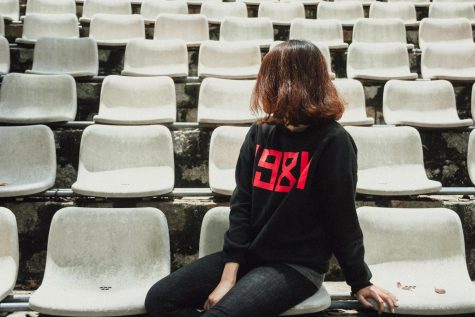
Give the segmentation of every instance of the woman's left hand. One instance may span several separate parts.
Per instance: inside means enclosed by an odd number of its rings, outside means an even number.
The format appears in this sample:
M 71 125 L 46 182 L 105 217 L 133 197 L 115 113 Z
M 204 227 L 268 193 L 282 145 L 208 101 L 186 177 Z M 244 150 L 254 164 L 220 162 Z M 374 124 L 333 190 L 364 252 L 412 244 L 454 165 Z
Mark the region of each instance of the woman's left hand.
M 226 281 L 221 281 L 218 285 L 208 297 L 204 305 L 204 310 L 208 310 L 212 308 L 215 305 L 234 287 L 234 283 L 233 283 Z
M 374 306 L 367 299 L 373 299 L 377 303 L 378 307 L 374 307 L 380 313 L 384 312 L 385 302 L 388 307 L 388 310 L 393 313 L 395 312 L 395 307 L 398 307 L 397 301 L 398 301 L 395 295 L 384 289 L 375 285 L 371 285 L 361 289 L 356 293 L 356 297 L 365 307 L 370 308 Z

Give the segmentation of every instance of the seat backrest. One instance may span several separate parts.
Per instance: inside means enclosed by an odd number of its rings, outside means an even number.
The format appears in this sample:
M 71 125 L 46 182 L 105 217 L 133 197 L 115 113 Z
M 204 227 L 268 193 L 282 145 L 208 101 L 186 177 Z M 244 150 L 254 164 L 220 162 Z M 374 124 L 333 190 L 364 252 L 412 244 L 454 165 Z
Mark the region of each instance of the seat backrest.
M 381 2 L 377 1 L 371 4 L 369 14 L 369 18 L 377 18 L 381 19 L 392 18 L 397 18 L 401 19 L 406 22 L 409 21 L 415 22 L 417 20 L 416 9 L 414 3 L 402 1 L 398 2 Z
M 170 131 L 165 127 L 161 125 L 139 126 L 121 126 L 93 125 L 86 128 L 83 133 L 80 146 L 79 165 L 79 174 L 83 170 L 89 172 L 98 172 L 132 168 L 141 167 L 169 167 L 173 169 L 174 165 L 172 137 Z
M 12 20 L 13 21 L 17 21 L 19 20 L 20 10 L 19 0 L 3 0 L 5 1 L 0 1 L 0 14 L 3 18 L 7 18 Z
M 76 39 L 43 37 L 38 39 L 35 46 L 32 70 L 47 73 L 62 73 L 87 72 L 96 75 L 98 74 L 98 49 L 95 40 L 91 38 L 80 38 Z
M 224 68 L 242 67 L 258 65 L 261 63 L 261 55 L 259 47 L 251 43 L 241 42 L 208 41 L 202 44 L 199 51 L 198 64 L 198 68 L 205 66 L 206 67 L 226 67 Z
M 216 20 L 220 21 L 225 17 L 235 17 L 246 18 L 248 14 L 247 12 L 247 8 L 244 2 L 222 2 L 206 1 L 201 5 L 201 9 L 200 13 L 205 16 L 210 20 Z
M 289 39 L 302 39 L 310 41 L 323 41 L 321 42 L 330 41 L 339 41 L 343 42 L 343 29 L 341 24 L 339 21 L 330 19 L 324 20 L 302 19 L 294 19 L 291 24 L 290 28 Z
M 475 19 L 475 9 L 473 3 L 463 2 L 438 2 L 440 3 L 435 2 L 430 5 L 429 9 L 429 13 L 428 18 L 466 18 L 470 20 Z
M 409 74 L 409 57 L 406 44 L 400 43 L 386 43 L 382 44 L 374 43 L 376 44 L 354 42 L 349 46 L 347 62 L 347 66 L 357 69 L 386 69 L 398 67 L 406 67 Z
M 469 136 L 468 146 L 467 157 L 467 164 L 468 172 L 470 179 L 473 184 L 475 184 L 475 130 L 472 130 Z M 473 97 L 475 93 L 473 87 L 472 89 L 472 100 L 474 100 Z M 473 103 L 474 105 L 474 101 L 472 101 L 472 109 L 474 108 Z M 473 111 L 472 114 L 474 113 Z
M 155 23 L 154 39 L 182 39 L 187 42 L 204 41 L 209 40 L 209 28 L 207 19 L 204 15 L 198 14 L 160 14 Z
M 76 84 L 74 80 L 71 76 L 65 74 L 61 75 L 40 75 L 16 73 L 10 73 L 4 76 L 0 90 L 0 122 L 6 118 L 11 122 L 16 119 L 18 123 L 27 123 L 41 118 L 47 120 L 44 122 L 59 121 L 74 121 L 77 109 L 77 101 Z
M 369 207 L 360 207 L 357 211 L 359 222 L 364 235 L 365 253 L 365 262 L 369 265 L 391 262 L 416 262 L 458 257 L 463 257 L 465 263 L 465 252 L 462 227 L 459 216 L 454 211 L 444 208 L 391 208 Z
M 132 6 L 130 0 L 84 0 L 82 17 L 92 19 L 93 15 L 98 13 L 113 14 L 132 14 Z
M 210 142 L 209 161 L 210 166 L 214 166 L 218 169 L 235 169 L 241 146 L 250 127 L 219 126 L 213 131 Z
M 272 23 L 269 18 L 244 18 L 228 17 L 223 19 L 220 30 L 220 41 L 237 41 L 260 40 L 268 40 L 272 41 L 274 38 L 274 33 Z
M 346 128 L 353 138 L 358 148 L 358 171 L 372 168 L 392 166 L 411 165 L 416 165 L 423 166 L 423 156 L 421 139 L 418 131 L 414 128 L 405 126 L 399 127 L 355 127 L 347 126 Z
M 362 84 L 360 81 L 352 79 L 339 79 L 332 81 L 340 97 L 345 103 L 345 111 L 343 114 L 342 120 L 345 116 L 345 113 L 357 112 L 366 117 L 366 109 L 364 89 Z
M 91 20 L 89 32 L 89 37 L 93 38 L 97 41 L 120 40 L 141 39 L 145 39 L 145 33 L 144 18 L 140 15 L 135 14 L 131 15 L 103 14 L 95 14 Z
M 202 222 L 200 235 L 199 246 L 199 258 L 222 250 L 223 245 L 224 241 L 224 233 L 228 230 L 229 226 L 229 207 L 216 207 L 209 210 L 205 215 Z
M 168 275 L 170 271 L 170 250 L 168 228 L 166 218 L 160 210 L 153 208 L 87 208 L 69 207 L 57 211 L 52 220 L 49 234 L 45 276 L 44 281 L 52 281 L 59 284 L 80 280 L 87 285 L 93 283 L 99 286 L 120 287 L 123 283 L 130 287 L 143 284 L 143 280 L 151 281 Z M 55 280 L 54 276 L 62 276 Z
M 26 7 L 26 15 L 33 13 L 60 14 L 76 14 L 76 5 L 75 0 L 28 0 Z
M 143 0 L 140 13 L 146 20 L 153 21 L 155 22 L 160 14 L 188 14 L 188 8 L 186 0 L 176 0 L 172 1 L 166 0 Z
M 453 44 L 458 44 L 462 41 L 468 43 L 473 43 L 472 27 L 470 21 L 465 18 L 442 19 L 434 18 L 425 18 L 420 22 L 419 31 L 419 45 L 422 49 L 425 45 L 433 43 L 445 43 L 449 46 L 451 41 L 456 41 L 458 42 Z
M 353 20 L 360 18 L 364 18 L 364 12 L 362 2 L 354 1 L 332 2 L 323 1 L 319 3 L 317 10 L 317 19 L 335 19 L 340 21 L 344 21 Z
M 430 0 L 388 0 L 389 4 L 390 3 L 407 2 L 417 4 L 430 4 Z
M 431 45 L 427 45 L 422 49 L 421 68 L 423 78 L 426 78 L 426 70 L 441 68 L 443 69 L 460 70 L 475 67 L 475 44 L 444 45 L 433 44 Z
M 17 278 L 19 265 L 19 253 L 18 232 L 16 219 L 14 214 L 6 208 L 0 207 L 0 279 L 1 283 L 0 292 L 0 302 L 7 296 L 9 295 L 15 286 Z
M 403 20 L 396 18 L 375 19 L 375 18 L 364 18 L 356 21 L 353 30 L 353 42 L 374 43 L 397 42 L 406 44 L 407 43 L 405 26 Z
M 79 31 L 78 20 L 75 14 L 55 14 L 55 15 L 39 13 L 32 13 L 24 16 L 22 39 L 31 40 L 37 40 L 42 37 L 58 37 L 79 38 Z
M 9 72 L 10 68 L 10 49 L 8 40 L 4 37 L 0 35 L 0 74 L 5 74 Z
M 305 9 L 303 3 L 294 1 L 295 2 L 264 2 L 259 5 L 258 14 L 259 17 L 267 17 L 274 21 L 284 21 L 289 22 L 296 18 L 305 19 Z

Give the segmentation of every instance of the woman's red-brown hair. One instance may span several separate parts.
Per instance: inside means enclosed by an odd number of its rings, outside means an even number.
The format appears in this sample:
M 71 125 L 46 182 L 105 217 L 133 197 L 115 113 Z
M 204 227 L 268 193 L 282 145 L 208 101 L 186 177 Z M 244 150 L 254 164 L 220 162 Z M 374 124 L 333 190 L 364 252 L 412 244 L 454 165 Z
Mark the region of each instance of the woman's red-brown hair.
M 265 116 L 260 121 L 261 123 L 295 125 L 306 125 L 314 123 L 320 119 L 340 119 L 344 110 L 344 106 L 330 78 L 324 57 L 316 46 L 310 42 L 299 40 L 292 40 L 282 43 L 273 48 L 263 59 L 251 100 L 251 109 L 257 113 L 264 112 Z

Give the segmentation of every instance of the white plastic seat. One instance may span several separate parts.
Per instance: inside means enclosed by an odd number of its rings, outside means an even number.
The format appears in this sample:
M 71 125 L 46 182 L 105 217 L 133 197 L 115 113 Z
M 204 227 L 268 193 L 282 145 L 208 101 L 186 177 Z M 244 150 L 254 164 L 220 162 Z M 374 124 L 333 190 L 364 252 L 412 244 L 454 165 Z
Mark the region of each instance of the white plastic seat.
M 5 37 L 1 36 L 0 37 L 0 74 L 6 74 L 9 72 L 10 68 L 10 49 L 8 41 Z
M 22 37 L 16 39 L 16 42 L 20 44 L 28 44 L 30 45 L 35 44 L 40 37 L 56 37 L 75 38 L 79 38 L 79 29 L 78 20 L 75 14 L 49 14 L 31 13 L 24 17 L 23 24 L 23 30 Z
M 336 2 L 342 2 L 353 1 L 362 3 L 364 6 L 368 6 L 377 0 L 333 0 Z
M 340 97 L 345 103 L 345 110 L 342 117 L 338 122 L 343 125 L 370 125 L 374 124 L 374 118 L 368 117 L 366 113 L 366 107 L 365 96 L 363 86 L 359 81 L 351 79 L 339 79 L 332 81 Z
M 76 84 L 73 78 L 68 75 L 39 75 L 16 73 L 6 74 L 2 81 L 0 97 L 0 122 L 5 123 L 24 124 L 45 123 L 67 121 L 74 121 L 77 109 L 77 103 Z
M 80 147 L 78 176 L 77 180 L 72 186 L 72 190 L 79 194 L 100 197 L 144 197 L 162 195 L 172 191 L 174 184 L 174 165 L 172 140 L 170 131 L 166 127 L 159 125 L 137 126 L 121 126 L 93 125 L 86 128 L 83 133 Z
M 393 3 L 406 2 L 414 4 L 417 7 L 429 7 L 431 2 L 430 0 L 388 0 L 389 3 Z
M 227 17 L 222 20 L 220 31 L 220 41 L 244 41 L 253 43 L 258 45 L 262 48 L 268 48 L 274 40 L 274 32 L 271 20 L 268 18 L 245 18 Z
M 208 2 L 223 2 L 223 0 L 187 0 L 187 4 L 193 6 L 200 6 L 205 3 Z
M 467 166 L 469 177 L 472 183 L 475 184 L 475 130 L 472 130 L 469 136 L 468 144 L 467 159 Z M 472 109 L 474 109 L 474 103 L 473 99 L 475 92 L 472 86 Z
M 336 20 L 300 19 L 294 19 L 290 26 L 289 39 L 300 39 L 310 41 L 317 45 L 321 44 L 326 45 L 331 49 L 345 49 L 349 46 L 344 41 L 342 24 Z
M 94 15 L 99 13 L 108 14 L 128 15 L 132 14 L 132 6 L 130 0 L 84 0 L 82 16 L 79 20 L 79 22 L 84 23 L 89 23 Z
M 110 75 L 105 78 L 102 85 L 98 116 L 93 116 L 96 123 L 129 125 L 136 124 L 150 124 L 171 123 L 175 121 L 176 115 L 176 105 L 175 86 L 173 80 L 169 77 L 128 77 L 124 76 Z
M 30 195 L 42 192 L 53 186 L 55 182 L 56 172 L 56 148 L 53 133 L 50 128 L 42 125 L 36 125 L 34 126 L 0 127 L 0 148 L 5 150 L 0 151 L 0 181 L 3 185 L 0 188 L 0 197 L 10 197 Z
M 224 235 L 229 227 L 229 207 L 216 207 L 209 210 L 204 216 L 201 228 L 199 246 L 199 258 L 222 250 L 224 239 Z M 290 309 L 280 315 L 283 316 L 309 314 L 322 311 L 330 307 L 331 303 L 331 298 L 323 284 L 322 287 L 312 296 Z
M 55 14 L 76 14 L 76 5 L 75 0 L 28 0 L 26 6 L 26 16 L 32 13 Z
M 464 80 L 472 81 L 475 80 L 475 44 L 463 44 L 456 45 L 432 44 L 427 46 L 422 50 L 421 65 L 421 71 L 423 79 L 431 79 Z
M 198 113 L 197 115 L 199 123 L 223 124 L 236 124 L 251 123 L 256 121 L 256 116 L 250 111 L 250 104 L 252 92 L 255 85 L 255 80 L 233 80 L 213 78 L 206 78 L 201 82 L 198 104 Z
M 29 302 L 32 309 L 43 314 L 65 316 L 120 316 L 141 314 L 145 313 L 144 300 L 149 289 L 156 281 L 170 274 L 170 248 L 168 227 L 166 217 L 160 210 L 153 208 L 87 208 L 69 207 L 57 211 L 52 220 L 49 233 L 45 272 L 41 286 L 32 295 Z
M 304 20 L 305 16 L 305 9 L 303 3 L 292 1 L 294 2 L 264 2 L 259 5 L 258 13 L 258 17 L 265 17 L 270 18 L 274 25 L 290 25 L 293 19 L 299 18 Z
M 413 3 L 400 1 L 401 2 L 383 2 L 377 1 L 371 4 L 369 14 L 369 18 L 386 19 L 390 18 L 392 19 L 396 18 L 400 19 L 404 21 L 405 26 L 418 26 L 420 21 L 417 21 L 417 17 L 415 5 Z
M 255 44 L 244 42 L 234 42 L 208 41 L 202 44 L 199 51 L 198 64 L 198 77 L 214 77 L 232 79 L 252 79 L 257 77 L 261 62 L 261 55 L 259 47 Z
M 332 2 L 323 1 L 319 3 L 317 10 L 317 19 L 328 19 L 337 20 L 341 22 L 343 26 L 353 26 L 357 19 L 364 18 L 364 11 L 362 2 L 354 1 Z
M 15 287 L 19 268 L 19 253 L 18 232 L 16 219 L 14 214 L 6 208 L 0 206 L 0 302 L 7 296 L 8 296 Z
M 124 69 L 121 74 L 127 76 L 157 76 L 186 77 L 188 74 L 188 54 L 185 40 L 154 40 L 138 39 L 129 41 L 126 47 L 124 62 Z
M 5 21 L 1 16 L 0 14 L 0 36 L 5 36 Z
M 231 195 L 236 185 L 235 180 L 235 169 L 242 144 L 249 129 L 249 127 L 220 126 L 215 129 L 211 136 L 209 151 L 209 184 L 212 191 L 219 194 L 226 195 Z
M 242 2 L 246 4 L 246 5 L 255 6 L 259 6 L 261 3 L 266 2 L 274 2 L 277 0 L 235 0 L 238 2 Z
M 428 18 L 465 18 L 469 19 L 472 24 L 475 24 L 475 9 L 473 3 L 463 2 L 448 2 L 446 3 L 442 2 L 437 3 L 432 3 L 429 8 L 429 13 Z
M 4 1 L 0 1 L 0 15 L 3 19 L 11 22 L 12 21 L 19 21 L 20 9 L 19 0 L 2 0 Z
M 172 1 L 166 0 L 145 0 L 142 2 L 140 14 L 143 16 L 146 23 L 155 23 L 155 22 L 160 14 L 188 14 L 188 8 L 186 0 L 176 0 Z
M 90 24 L 89 37 L 95 39 L 97 44 L 101 46 L 125 46 L 130 40 L 137 39 L 145 39 L 145 28 L 143 16 L 137 14 L 131 15 L 103 14 L 95 14 L 92 18 Z
M 428 44 L 434 43 L 447 45 L 474 44 L 471 24 L 469 20 L 465 18 L 444 19 L 430 18 L 423 18 L 420 24 L 419 31 L 419 46 L 423 49 Z
M 248 14 L 246 5 L 242 2 L 222 2 L 206 1 L 201 5 L 201 9 L 200 13 L 207 17 L 209 23 L 220 24 L 224 17 L 234 17 L 247 18 Z
M 64 38 L 55 38 L 43 37 L 38 39 L 35 46 L 32 69 L 26 71 L 27 73 L 46 74 L 69 74 L 75 77 L 86 77 L 98 75 L 98 49 L 95 40 L 90 38 L 80 38 L 76 39 Z
M 372 282 L 394 294 L 398 299 L 398 306 L 395 310 L 395 314 L 426 315 L 431 316 L 438 315 L 473 314 L 475 310 L 475 287 L 470 279 L 467 268 L 463 233 L 460 217 L 452 210 L 445 208 L 398 208 L 360 207 L 357 211 L 359 222 L 364 235 L 365 253 L 365 261 L 368 265 L 373 275 Z M 441 294 L 435 292 L 436 287 L 446 292 Z M 414 288 L 407 289 L 407 285 Z M 386 305 L 385 312 L 389 311 Z
M 349 47 L 347 61 L 347 74 L 348 78 L 354 78 L 378 80 L 401 79 L 415 79 L 418 77 L 417 73 L 411 73 L 407 48 L 405 44 L 399 43 L 381 43 L 377 44 L 359 43 L 352 43 Z
M 158 40 L 171 39 L 181 39 L 185 41 L 189 47 L 199 47 L 203 41 L 209 40 L 209 26 L 206 17 L 200 14 L 161 14 L 157 19 L 155 23 L 154 39 Z
M 418 131 L 412 127 L 355 127 L 347 126 L 346 128 L 353 138 L 358 148 L 358 179 L 356 191 L 361 194 L 394 196 L 399 195 L 414 195 L 435 192 L 441 190 L 441 182 L 428 180 L 424 167 L 421 138 Z
M 472 3 L 473 5 L 474 1 L 475 0 L 431 0 L 435 3 L 459 3 L 463 2 L 468 3 Z
M 374 18 L 367 18 L 356 20 L 353 31 L 353 43 L 388 43 L 392 42 L 405 44 L 408 49 L 413 49 L 415 45 L 407 43 L 406 34 L 406 29 L 404 23 L 401 19 L 393 18 L 380 19 Z
M 467 119 L 461 120 L 457 113 L 455 92 L 451 83 L 444 80 L 407 82 L 407 81 L 392 80 L 385 83 L 383 98 L 383 113 L 386 124 L 391 124 L 408 125 L 420 127 L 445 128 L 464 127 L 473 125 L 473 119 Z

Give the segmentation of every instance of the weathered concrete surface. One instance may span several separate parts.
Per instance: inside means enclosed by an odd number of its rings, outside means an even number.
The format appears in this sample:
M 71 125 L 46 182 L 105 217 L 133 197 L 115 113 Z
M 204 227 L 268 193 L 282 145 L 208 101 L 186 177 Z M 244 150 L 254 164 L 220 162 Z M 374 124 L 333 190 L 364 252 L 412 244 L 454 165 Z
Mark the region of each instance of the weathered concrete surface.
M 19 228 L 20 254 L 20 270 L 17 289 L 35 289 L 41 282 L 45 264 L 48 232 L 51 220 L 56 211 L 62 208 L 70 206 L 91 207 L 121 207 L 134 205 L 138 207 L 155 207 L 163 211 L 167 218 L 169 227 L 173 270 L 193 261 L 197 257 L 200 227 L 202 219 L 207 210 L 216 206 L 227 206 L 229 202 L 214 200 L 207 197 L 169 200 L 152 199 L 136 201 L 110 200 L 94 200 L 82 198 L 35 201 L 18 199 L 9 200 L 5 199 L 0 200 L 0 206 L 8 208 L 16 215 Z M 455 211 L 460 217 L 462 221 L 465 239 L 467 265 L 472 279 L 475 279 L 475 198 L 465 199 L 458 197 L 427 197 L 421 196 L 416 199 L 407 198 L 399 199 L 375 199 L 358 197 L 357 206 L 405 207 L 410 208 L 435 207 L 446 207 Z M 333 260 L 326 279 L 330 281 L 338 280 L 342 282 L 343 278 L 337 262 Z

